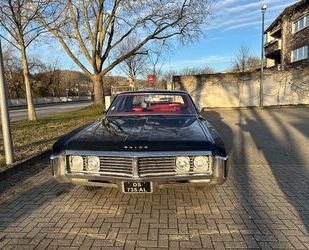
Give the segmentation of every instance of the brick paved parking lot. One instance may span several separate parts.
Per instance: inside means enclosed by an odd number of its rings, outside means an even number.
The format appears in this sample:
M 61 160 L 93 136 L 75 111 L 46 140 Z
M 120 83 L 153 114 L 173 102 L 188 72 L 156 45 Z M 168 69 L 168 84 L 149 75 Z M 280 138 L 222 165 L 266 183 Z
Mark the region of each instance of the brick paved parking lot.
M 173 249 L 208 248 L 246 248 L 309 249 L 309 108 L 283 108 L 282 109 L 215 111 L 205 112 L 206 116 L 220 132 L 227 145 L 231 159 L 229 178 L 225 184 L 209 192 L 191 187 L 175 187 L 161 190 L 153 195 L 125 195 L 117 190 L 107 188 L 92 192 L 78 186 L 57 183 L 51 176 L 47 159 L 27 169 L 1 179 L 0 184 L 0 248 L 51 249 L 124 248 L 169 248 Z

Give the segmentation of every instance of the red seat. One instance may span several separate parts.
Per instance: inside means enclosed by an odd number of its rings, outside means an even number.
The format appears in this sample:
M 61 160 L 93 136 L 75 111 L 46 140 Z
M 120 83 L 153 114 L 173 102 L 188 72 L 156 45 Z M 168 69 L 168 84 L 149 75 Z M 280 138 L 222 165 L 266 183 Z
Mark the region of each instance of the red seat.
M 182 106 L 182 104 L 177 103 L 173 103 L 171 104 L 162 104 L 154 105 L 149 107 L 148 110 L 162 112 L 167 112 L 180 111 Z
M 133 108 L 133 111 L 136 112 L 142 112 L 143 110 L 143 108 L 137 107 L 138 108 Z

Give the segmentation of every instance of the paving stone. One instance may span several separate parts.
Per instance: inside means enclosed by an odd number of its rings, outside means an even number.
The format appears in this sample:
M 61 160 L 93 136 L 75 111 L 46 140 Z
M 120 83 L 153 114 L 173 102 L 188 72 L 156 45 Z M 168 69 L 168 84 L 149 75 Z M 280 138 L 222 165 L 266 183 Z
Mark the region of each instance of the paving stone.
M 162 189 L 150 195 L 125 195 L 115 189 L 109 188 L 87 191 L 84 187 L 58 183 L 51 175 L 48 158 L 0 180 L 0 248 L 7 249 L 136 249 L 192 249 L 258 248 L 267 249 L 309 249 L 309 142 L 307 136 L 309 132 L 309 115 L 308 108 L 280 108 L 282 109 L 209 111 L 206 116 L 219 131 L 226 143 L 230 157 L 229 176 L 227 182 L 211 191 L 202 190 L 186 186 Z

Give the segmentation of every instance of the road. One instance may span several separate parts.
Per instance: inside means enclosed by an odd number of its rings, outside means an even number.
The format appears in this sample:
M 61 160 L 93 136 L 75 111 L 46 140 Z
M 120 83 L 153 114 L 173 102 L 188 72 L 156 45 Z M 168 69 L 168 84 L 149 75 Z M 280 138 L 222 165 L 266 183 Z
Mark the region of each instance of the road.
M 29 165 L 0 179 L 0 249 L 147 249 L 193 249 L 245 249 L 309 249 L 309 108 L 282 108 L 280 109 L 254 109 L 225 111 L 213 110 L 205 113 L 206 118 L 216 127 L 226 144 L 230 158 L 229 176 L 227 182 L 211 191 L 207 191 L 183 185 L 160 190 L 150 195 L 125 195 L 116 189 L 106 188 L 90 191 L 81 186 L 59 183 L 52 178 L 48 159 L 44 159 L 36 164 Z
M 41 105 L 36 107 L 36 112 L 38 117 L 42 117 L 54 114 L 66 112 L 76 110 L 89 105 L 93 102 L 76 102 L 74 103 L 70 103 L 52 104 L 48 104 L 43 106 Z M 11 121 L 15 121 L 20 120 L 27 119 L 27 110 L 26 108 L 23 108 L 19 109 L 11 109 L 10 112 L 10 117 Z

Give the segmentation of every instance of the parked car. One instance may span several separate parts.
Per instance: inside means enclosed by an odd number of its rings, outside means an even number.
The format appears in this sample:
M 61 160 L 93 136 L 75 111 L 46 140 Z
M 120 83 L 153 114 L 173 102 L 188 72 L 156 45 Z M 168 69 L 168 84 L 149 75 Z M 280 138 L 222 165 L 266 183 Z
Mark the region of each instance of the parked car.
M 216 131 L 199 112 L 188 93 L 181 91 L 156 91 L 140 91 L 121 93 L 115 97 L 103 118 L 82 127 L 60 138 L 53 146 L 53 153 L 51 160 L 53 175 L 60 181 L 101 187 L 108 186 L 120 188 L 125 193 L 151 193 L 158 187 L 177 183 L 203 186 L 208 187 L 224 183 L 227 177 L 227 164 L 228 158 L 223 142 Z

